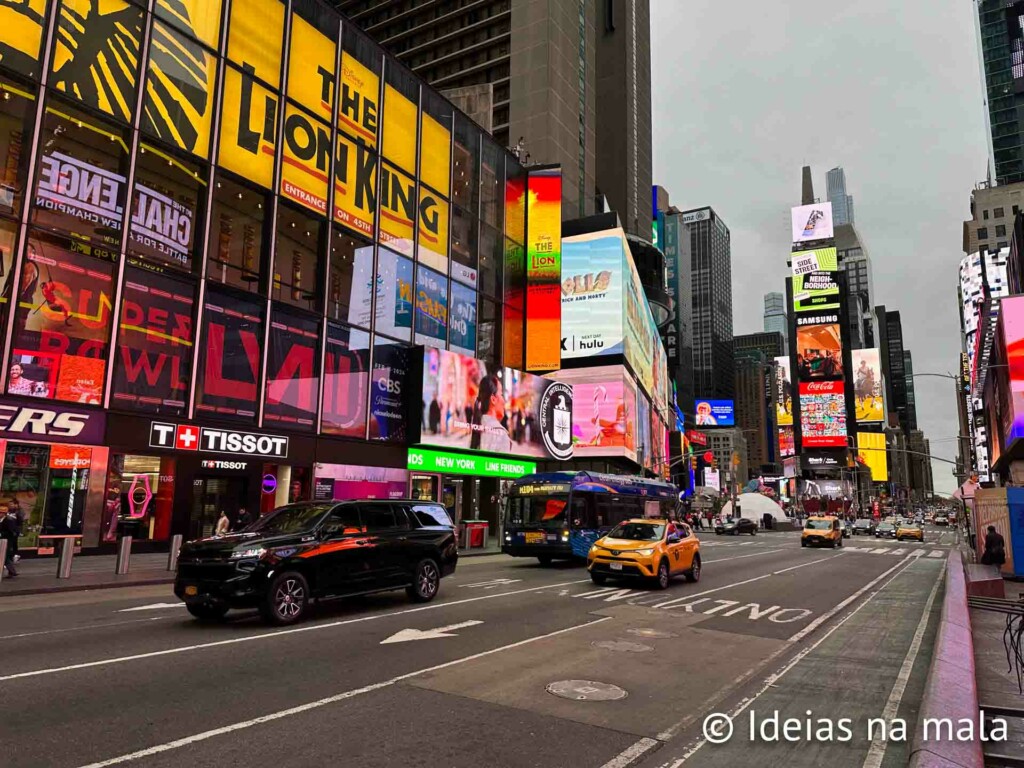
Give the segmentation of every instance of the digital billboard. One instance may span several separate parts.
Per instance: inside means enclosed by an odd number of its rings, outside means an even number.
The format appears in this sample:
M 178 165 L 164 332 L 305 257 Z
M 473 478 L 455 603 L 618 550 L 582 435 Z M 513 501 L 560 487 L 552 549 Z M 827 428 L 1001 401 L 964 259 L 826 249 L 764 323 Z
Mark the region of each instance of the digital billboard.
M 793 308 L 795 312 L 803 312 L 832 309 L 840 309 L 840 299 L 839 286 L 837 280 L 837 269 L 807 272 L 803 274 L 794 274 L 792 280 L 793 302 Z
M 594 368 L 562 370 L 551 374 L 550 378 L 570 384 L 573 389 L 573 417 L 572 436 L 575 458 L 605 456 L 623 456 L 635 461 L 638 435 L 637 422 L 637 389 L 625 366 L 603 366 Z
M 696 426 L 735 426 L 735 409 L 733 400 L 702 400 L 698 399 L 695 403 Z
M 563 340 L 561 356 L 565 359 L 571 359 L 623 354 L 623 262 L 625 249 L 629 247 L 621 230 L 616 229 L 565 238 L 562 245 L 561 292 L 561 329 Z
M 841 336 L 841 330 L 837 317 L 832 316 L 835 321 L 821 324 L 798 325 L 796 333 L 797 341 L 797 352 L 795 362 L 796 373 L 799 383 L 823 380 L 841 380 L 844 376 Z
M 532 170 L 527 177 L 526 324 L 526 369 L 532 371 L 546 371 L 558 369 L 561 361 L 559 344 L 561 315 L 559 284 L 561 277 L 561 216 L 562 178 L 560 168 Z
M 857 432 L 858 456 L 872 473 L 872 482 L 888 482 L 888 474 L 886 444 L 885 434 L 878 432 Z
M 796 455 L 794 427 L 790 426 L 778 428 L 778 441 L 779 453 L 782 458 L 787 458 Z
M 791 217 L 792 243 L 800 243 L 834 238 L 834 234 L 832 204 L 828 202 L 791 208 Z
M 844 381 L 837 381 L 821 381 L 801 382 L 799 386 L 800 398 L 801 433 L 803 447 L 817 448 L 822 447 L 846 447 L 847 421 Z
M 885 413 L 882 372 L 879 348 L 852 350 L 853 378 L 856 408 L 857 423 L 880 423 L 885 421 Z
M 473 450 L 484 452 L 565 460 L 573 455 L 573 393 L 569 385 L 509 368 L 491 366 L 485 361 L 443 350 L 428 348 L 423 351 L 422 408 L 420 443 L 424 445 Z
M 1024 436 L 1024 297 L 1010 297 L 1002 300 L 1000 321 L 1007 365 L 1008 393 L 1006 387 L 997 387 L 1004 391 L 1003 397 L 1009 397 L 1010 402 L 997 404 L 1003 416 L 1001 428 L 1005 437 L 1003 446 L 1009 447 L 1014 440 Z M 992 440 L 993 446 L 998 447 L 999 440 Z M 997 376 L 997 382 L 1003 380 L 1004 376 Z M 990 426 L 996 427 L 997 421 Z
M 776 395 L 775 399 L 776 411 L 776 424 L 780 427 L 793 425 L 793 396 L 792 379 L 790 369 L 790 358 L 786 356 L 775 357 L 776 373 Z

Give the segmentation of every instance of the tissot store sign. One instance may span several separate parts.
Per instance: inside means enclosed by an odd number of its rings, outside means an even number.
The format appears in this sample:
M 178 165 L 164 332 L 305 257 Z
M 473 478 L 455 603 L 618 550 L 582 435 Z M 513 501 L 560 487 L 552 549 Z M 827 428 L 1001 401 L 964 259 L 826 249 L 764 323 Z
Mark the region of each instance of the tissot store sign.
M 258 456 L 272 458 L 288 458 L 289 438 L 285 436 L 271 435 L 189 425 L 158 422 L 153 422 L 150 427 L 149 446 L 155 448 L 189 451 L 198 451 L 222 454 Z
M 53 405 L 28 405 L 6 400 L 0 400 L 0 437 L 15 438 L 53 442 L 70 442 L 88 444 L 102 444 L 104 440 L 105 419 L 102 411 L 82 409 Z

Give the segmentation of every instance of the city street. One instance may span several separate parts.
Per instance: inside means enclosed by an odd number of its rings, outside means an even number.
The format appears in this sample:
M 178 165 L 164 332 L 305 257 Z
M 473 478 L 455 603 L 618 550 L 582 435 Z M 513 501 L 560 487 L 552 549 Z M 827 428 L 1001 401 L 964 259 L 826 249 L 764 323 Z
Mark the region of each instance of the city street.
M 412 606 L 401 592 L 322 605 L 308 623 L 285 629 L 268 629 L 251 613 L 235 613 L 222 625 L 201 625 L 186 614 L 167 585 L 7 598 L 0 605 L 0 700 L 6 704 L 0 727 L 3 766 L 221 766 L 253 763 L 294 766 L 324 764 L 333 756 L 340 765 L 652 766 L 765 764 L 850 766 L 906 764 L 910 743 L 869 744 L 862 727 L 868 717 L 902 717 L 913 727 L 942 598 L 942 574 L 956 533 L 927 527 L 925 544 L 852 537 L 838 550 L 801 548 L 798 533 L 769 533 L 738 538 L 701 534 L 704 570 L 699 584 L 676 579 L 666 592 L 633 583 L 594 587 L 583 568 L 496 556 L 464 558 L 433 604 Z M 847 744 L 750 742 L 749 717 L 762 721 L 777 710 L 783 717 L 852 718 L 854 737 Z M 704 744 L 701 723 L 713 711 L 737 716 L 734 738 L 724 745 Z

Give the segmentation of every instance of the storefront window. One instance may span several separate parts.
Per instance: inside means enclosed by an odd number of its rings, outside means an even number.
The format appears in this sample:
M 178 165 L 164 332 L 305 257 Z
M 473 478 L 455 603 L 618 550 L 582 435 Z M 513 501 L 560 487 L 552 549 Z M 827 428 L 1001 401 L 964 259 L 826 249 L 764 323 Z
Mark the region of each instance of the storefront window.
M 272 313 L 267 364 L 267 378 L 264 411 L 265 422 L 303 430 L 311 430 L 315 428 L 319 382 L 319 323 L 313 319 L 276 309 Z
M 61 0 L 57 24 L 56 41 L 51 64 L 50 85 L 93 109 L 104 112 L 126 123 L 131 121 L 136 101 L 137 72 L 143 25 L 143 11 L 124 0 L 108 0 L 104 3 L 97 3 L 92 0 Z
M 97 405 L 102 403 L 110 330 L 114 267 L 111 262 L 71 251 L 73 242 L 37 231 L 30 237 L 20 282 L 7 389 L 8 393 Z
M 208 245 L 209 253 L 207 272 L 207 279 L 259 294 L 262 285 L 263 263 L 262 252 L 264 217 L 267 201 L 266 193 L 255 191 L 231 180 L 222 174 L 216 182 Z
M 264 343 L 263 320 L 264 309 L 263 305 L 228 292 L 210 288 L 207 294 L 199 366 L 199 377 L 196 388 L 196 410 L 203 415 L 215 414 L 219 418 L 255 422 L 258 403 L 261 350 Z
M 368 305 L 364 307 L 358 306 L 362 296 L 369 296 L 368 282 L 372 273 L 372 263 L 373 245 L 366 240 L 353 236 L 344 230 L 334 226 L 331 243 L 330 266 L 328 288 L 328 316 L 332 319 L 369 327 L 370 309 Z M 356 271 L 358 263 L 361 271 Z
M 325 356 L 325 378 L 321 419 L 321 431 L 325 434 L 363 438 L 366 432 L 366 428 L 370 357 L 370 335 L 365 332 L 328 322 Z
M 455 121 L 455 136 L 452 202 L 476 216 L 478 210 L 479 196 L 478 181 L 479 177 L 480 131 L 468 118 L 457 113 Z
M 162 140 L 170 145 L 206 159 L 209 155 L 217 65 L 217 58 L 194 41 L 168 26 L 156 21 L 153 28 L 140 128 L 148 135 Z M 190 18 L 196 31 L 215 33 L 219 23 L 219 2 L 191 0 L 203 4 Z M 160 2 L 154 7 L 157 15 L 171 16 L 171 22 L 187 26 L 188 17 L 181 18 L 169 13 Z M 211 7 L 218 15 L 210 19 Z M 216 48 L 218 40 L 214 40 L 210 45 Z
M 413 280 L 413 265 L 412 261 L 382 247 L 378 253 L 378 262 L 376 278 L 376 298 L 375 327 L 377 331 L 406 341 L 411 338 L 413 319 L 412 284 Z
M 137 267 L 128 267 L 125 271 L 122 305 L 113 383 L 112 406 L 156 414 L 183 416 L 186 412 L 194 349 L 194 286 L 191 282 Z
M 475 287 L 477 278 L 478 260 L 478 224 L 475 218 L 458 208 L 453 208 L 452 225 L 452 241 L 451 248 L 452 258 L 455 263 L 452 268 L 452 276 Z
M 451 299 L 449 343 L 450 349 L 472 357 L 476 357 L 477 323 L 477 293 L 471 289 L 456 282 L 451 283 Z
M 479 253 L 479 284 L 481 292 L 492 297 L 500 298 L 501 294 L 504 253 L 502 238 L 497 230 L 485 224 L 480 224 Z
M 497 366 L 501 364 L 501 319 L 498 314 L 498 305 L 492 300 L 485 298 L 480 298 L 480 313 L 478 351 L 480 359 L 485 361 L 491 365 Z
M 412 348 L 405 344 L 378 336 L 374 340 L 373 359 L 370 389 L 370 421 L 369 438 L 373 440 L 402 443 L 406 441 L 407 429 L 406 405 L 410 390 L 409 374 L 412 361 Z
M 41 43 L 46 26 L 47 12 L 52 0 L 31 0 L 15 4 L 5 3 L 5 19 L 8 23 L 0 40 L 0 66 L 37 80 L 41 72 Z
M 504 221 L 504 172 L 505 152 L 496 144 L 484 135 L 482 142 L 482 149 L 480 183 L 480 215 L 483 222 L 501 232 Z
M 35 97 L 23 87 L 4 81 L 0 81 L 0 162 L 0 215 L 20 216 L 24 198 L 24 182 L 27 176 L 32 133 L 31 129 L 35 107 Z
M 134 539 L 161 541 L 170 537 L 176 466 L 175 458 L 129 454 L 113 454 L 109 460 L 104 515 L 101 534 L 102 541 L 113 542 L 119 535 L 131 535 Z
M 195 232 L 201 218 L 200 212 L 206 196 L 206 181 L 199 165 L 184 161 L 153 146 L 141 144 L 136 167 L 136 179 L 132 199 L 128 254 L 156 264 L 168 265 L 191 272 L 194 264 Z
M 420 265 L 417 275 L 415 343 L 444 348 L 446 343 L 448 326 L 448 279 Z
M 322 249 L 322 232 L 326 230 L 326 224 L 288 206 L 281 205 L 279 209 L 272 290 L 271 296 L 276 300 L 313 311 L 320 309 L 320 253 Z
M 127 136 L 123 131 L 70 106 L 50 95 L 45 116 L 35 185 L 33 221 L 39 225 L 114 248 L 119 247 L 126 201 L 126 171 L 128 152 Z

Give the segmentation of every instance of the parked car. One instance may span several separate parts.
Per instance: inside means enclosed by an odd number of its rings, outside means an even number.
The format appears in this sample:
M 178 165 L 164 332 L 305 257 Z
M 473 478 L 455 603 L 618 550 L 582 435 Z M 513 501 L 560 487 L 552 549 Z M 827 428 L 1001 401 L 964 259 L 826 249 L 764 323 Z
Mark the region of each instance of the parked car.
M 310 502 L 288 505 L 277 509 L 236 533 L 189 542 L 181 548 L 174 591 L 194 617 L 206 621 L 220 620 L 231 608 L 257 608 L 264 620 L 276 624 L 292 624 L 305 617 L 313 600 L 404 589 L 414 602 L 427 602 L 436 598 L 442 578 L 455 572 L 458 556 L 455 529 L 443 505 L 433 502 L 393 500 L 383 501 Z
M 758 528 L 757 522 L 741 517 L 739 518 L 728 518 L 716 524 L 715 531 L 716 535 L 738 535 L 742 533 L 748 533 L 751 535 L 756 535 Z
M 875 529 L 875 538 L 895 538 L 897 529 L 894 523 L 886 521 L 879 524 Z

